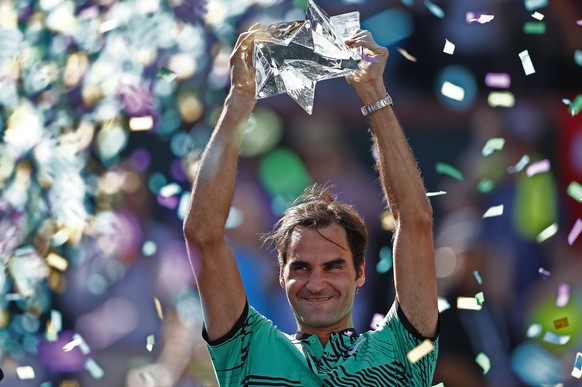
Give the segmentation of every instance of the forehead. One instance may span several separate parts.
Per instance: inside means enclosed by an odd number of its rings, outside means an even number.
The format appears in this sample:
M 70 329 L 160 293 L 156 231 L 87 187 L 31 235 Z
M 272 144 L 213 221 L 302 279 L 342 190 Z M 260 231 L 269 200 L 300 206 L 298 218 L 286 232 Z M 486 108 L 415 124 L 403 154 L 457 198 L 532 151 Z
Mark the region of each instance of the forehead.
M 301 227 L 297 227 L 292 233 L 287 251 L 288 260 L 299 259 L 304 260 L 315 257 L 319 257 L 323 259 L 334 259 L 340 257 L 347 258 L 351 258 L 351 250 L 350 250 L 345 229 L 339 225 L 335 224 L 323 228 L 313 229 Z

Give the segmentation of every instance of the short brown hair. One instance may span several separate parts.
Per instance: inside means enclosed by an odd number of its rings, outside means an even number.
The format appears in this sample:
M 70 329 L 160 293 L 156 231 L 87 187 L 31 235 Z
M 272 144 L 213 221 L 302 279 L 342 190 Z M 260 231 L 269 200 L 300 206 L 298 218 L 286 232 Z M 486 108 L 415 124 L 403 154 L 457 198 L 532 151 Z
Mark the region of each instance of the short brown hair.
M 282 217 L 275 225 L 272 231 L 263 237 L 264 242 L 275 242 L 278 253 L 278 261 L 281 268 L 286 262 L 286 255 L 292 232 L 298 227 L 302 227 L 315 230 L 335 224 L 340 225 L 345 229 L 349 246 L 352 253 L 356 272 L 356 279 L 360 276 L 368 238 L 367 228 L 361 215 L 352 206 L 337 200 L 337 196 L 332 193 L 328 187 L 315 184 L 305 189 L 305 190 L 284 213 Z

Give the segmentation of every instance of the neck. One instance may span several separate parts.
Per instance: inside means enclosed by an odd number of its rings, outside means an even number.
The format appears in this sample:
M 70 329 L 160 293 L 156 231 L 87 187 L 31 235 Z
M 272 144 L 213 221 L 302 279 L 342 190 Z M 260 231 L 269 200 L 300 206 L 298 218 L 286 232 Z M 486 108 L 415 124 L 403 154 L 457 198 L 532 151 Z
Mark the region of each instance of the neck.
M 335 332 L 341 332 L 349 328 L 353 328 L 353 323 L 351 315 L 347 321 L 340 321 L 336 324 L 326 327 L 310 327 L 305 325 L 298 322 L 298 329 L 299 331 L 309 335 L 313 334 L 318 336 L 318 338 L 324 348 L 326 346 L 332 333 Z

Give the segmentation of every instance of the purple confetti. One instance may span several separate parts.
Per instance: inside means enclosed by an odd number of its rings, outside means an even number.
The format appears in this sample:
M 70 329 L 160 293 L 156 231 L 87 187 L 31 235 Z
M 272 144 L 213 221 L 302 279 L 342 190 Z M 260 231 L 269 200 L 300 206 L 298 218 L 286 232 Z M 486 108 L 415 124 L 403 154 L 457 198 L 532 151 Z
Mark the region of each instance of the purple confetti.
M 367 62 L 369 62 L 376 63 L 380 61 L 376 58 L 371 57 L 364 54 L 361 54 L 361 59 Z
M 121 82 L 118 90 L 120 99 L 126 113 L 131 117 L 155 116 L 155 99 L 154 94 L 150 90 L 134 81 L 126 80 Z
M 570 296 L 570 288 L 569 284 L 561 283 L 558 288 L 558 295 L 556 299 L 556 305 L 559 307 L 564 307 L 568 303 Z
M 568 235 L 568 242 L 571 247 L 582 231 L 582 219 L 578 218 L 575 223 Z
M 534 175 L 539 173 L 548 172 L 550 169 L 550 161 L 547 159 L 539 161 L 538 161 L 534 163 L 530 164 L 526 171 L 527 176 L 530 177 Z
M 485 84 L 490 87 L 499 88 L 509 88 L 511 84 L 511 78 L 509 74 L 505 73 L 487 73 L 485 77 Z
M 545 268 L 540 267 L 538 270 L 538 273 L 543 277 L 541 278 L 546 279 L 552 274 L 549 271 L 544 269 Z

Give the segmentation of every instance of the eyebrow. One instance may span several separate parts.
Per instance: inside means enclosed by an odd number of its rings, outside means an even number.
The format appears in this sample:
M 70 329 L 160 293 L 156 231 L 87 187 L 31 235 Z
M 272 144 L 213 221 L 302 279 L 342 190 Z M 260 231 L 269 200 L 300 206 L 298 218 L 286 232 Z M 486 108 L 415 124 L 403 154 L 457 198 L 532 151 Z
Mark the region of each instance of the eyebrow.
M 321 266 L 327 267 L 337 265 L 344 265 L 348 262 L 345 259 L 341 258 L 337 258 L 332 260 L 324 262 Z M 311 267 L 311 264 L 305 261 L 300 260 L 296 260 L 292 262 L 290 264 L 291 268 Z

